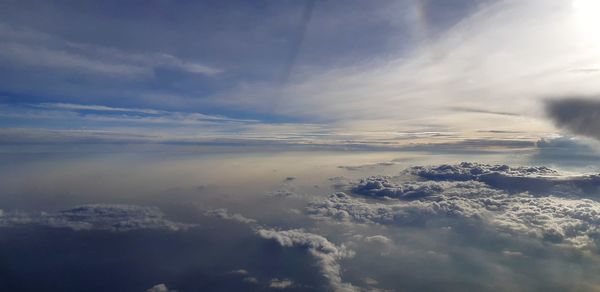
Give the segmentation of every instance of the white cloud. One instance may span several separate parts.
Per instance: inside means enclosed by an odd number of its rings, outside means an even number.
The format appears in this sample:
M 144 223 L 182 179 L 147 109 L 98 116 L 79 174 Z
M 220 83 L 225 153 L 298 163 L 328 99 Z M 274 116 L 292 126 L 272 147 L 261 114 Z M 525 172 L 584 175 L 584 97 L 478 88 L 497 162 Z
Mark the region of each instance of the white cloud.
M 88 111 L 84 116 L 90 119 L 109 121 L 111 120 L 123 122 L 139 120 L 139 122 L 170 123 L 188 123 L 212 121 L 217 122 L 234 122 L 253 123 L 257 122 L 256 120 L 240 119 L 235 119 L 217 115 L 207 115 L 199 113 L 180 112 L 172 111 L 158 110 L 142 108 L 131 108 L 113 107 L 98 105 L 89 105 L 65 103 L 41 103 L 39 104 L 28 104 L 29 107 L 50 110 L 54 110 L 81 113 L 80 111 Z M 118 116 L 106 116 L 101 114 L 101 112 L 117 112 L 122 114 Z M 139 114 L 146 114 L 143 117 Z
M 377 223 L 386 225 L 389 224 L 408 225 L 412 224 L 416 221 L 424 221 L 441 216 L 446 216 L 464 218 L 470 218 L 481 217 L 485 211 L 476 201 L 458 197 L 448 197 L 443 200 L 433 201 L 411 201 L 400 203 L 372 203 L 358 198 L 354 198 L 342 192 L 330 195 L 327 199 L 312 202 L 307 209 L 312 216 L 319 218 L 334 218 L 342 222 Z
M 595 174 L 589 175 L 561 175 L 555 170 L 542 166 L 516 167 L 510 167 L 506 165 L 490 165 L 484 164 L 463 162 L 457 165 L 445 165 L 425 167 L 416 167 L 410 168 L 406 171 L 427 180 L 432 180 L 440 182 L 451 181 L 481 182 L 492 188 L 505 191 L 512 193 L 527 192 L 534 194 L 546 195 L 550 194 L 567 195 L 589 195 L 598 191 L 600 187 L 600 176 Z
M 491 219 L 492 224 L 502 230 L 531 235 L 550 242 L 568 244 L 578 248 L 597 249 L 600 245 L 597 239 L 600 234 L 600 203 L 586 199 L 567 199 L 550 196 L 538 198 L 524 197 L 517 196 L 508 198 L 501 202 L 502 207 Z
M 287 279 L 279 279 L 275 278 L 270 280 L 269 287 L 275 289 L 285 289 L 290 287 L 294 284 L 291 280 Z
M 229 273 L 233 274 L 242 275 L 247 275 L 249 274 L 247 270 L 243 269 L 239 269 L 237 270 L 232 271 Z
M 159 106 L 176 104 L 181 108 L 187 108 L 191 105 L 218 108 L 240 107 L 244 110 L 264 112 L 286 117 L 315 118 L 325 122 L 339 132 L 400 137 L 402 133 L 462 132 L 466 136 L 481 135 L 480 129 L 489 129 L 539 134 L 555 131 L 551 124 L 540 118 L 540 112 L 535 110 L 544 96 L 562 94 L 592 94 L 600 91 L 597 80 L 598 71 L 588 69 L 598 67 L 599 45 L 582 32 L 570 0 L 546 1 L 541 0 L 525 1 L 505 0 L 479 6 L 480 10 L 439 34 L 436 38 L 424 38 L 424 42 L 414 43 L 414 39 L 403 40 L 413 46 L 398 53 L 391 53 L 386 56 L 358 62 L 346 67 L 299 67 L 294 78 L 284 85 L 267 82 L 240 82 L 231 90 L 200 98 L 190 92 L 152 92 L 135 90 L 130 96 L 138 102 L 151 102 Z M 69 42 L 44 33 L 1 25 L 0 35 L 5 40 L 0 51 L 8 61 L 35 66 L 66 67 L 70 70 L 99 73 L 120 78 L 129 76 L 140 77 L 152 76 L 156 68 L 170 68 L 190 73 L 216 76 L 223 70 L 196 61 L 158 52 L 150 53 L 132 52 L 87 44 Z M 406 5 L 390 5 L 385 14 L 388 18 L 405 23 L 401 27 L 412 26 L 419 28 L 427 15 L 415 18 L 416 23 L 407 24 Z M 267 125 L 254 125 L 262 128 L 268 132 Z M 586 69 L 586 74 L 576 73 Z
M 427 167 L 414 167 L 407 170 L 424 178 L 451 180 L 459 181 L 434 181 L 440 189 L 429 195 L 410 200 L 402 200 L 374 201 L 348 195 L 340 192 L 323 199 L 312 202 L 307 209 L 308 213 L 317 218 L 330 218 L 340 222 L 353 222 L 360 223 L 404 226 L 444 218 L 452 218 L 461 221 L 481 222 L 501 232 L 530 237 L 556 244 L 582 249 L 594 250 L 600 247 L 597 239 L 600 235 L 600 202 L 578 196 L 587 194 L 590 189 L 597 190 L 600 183 L 594 176 L 564 176 L 553 170 L 543 167 L 513 167 L 463 163 L 456 165 L 446 165 Z M 546 178 L 559 183 L 552 188 L 542 189 L 549 192 L 540 192 L 539 184 L 519 178 L 539 179 L 544 183 Z M 522 190 L 519 192 L 509 192 L 503 188 L 505 184 L 497 181 L 504 179 L 515 184 L 522 184 L 509 188 Z M 500 174 L 504 176 L 494 176 L 497 180 L 490 185 L 478 180 L 491 174 Z M 365 193 L 358 189 L 360 195 L 370 196 L 370 192 Z M 389 188 L 395 188 L 394 183 L 386 182 Z
M 204 214 L 206 216 L 212 216 L 227 220 L 230 220 L 248 224 L 249 223 L 254 223 L 257 221 L 256 220 L 244 217 L 244 216 L 238 213 L 236 213 L 230 214 L 227 209 L 223 208 L 219 208 L 221 209 L 216 209 L 205 211 Z
M 364 238 L 364 242 L 365 241 L 369 243 L 375 243 L 385 245 L 387 245 L 392 243 L 392 240 L 387 237 L 383 235 L 375 235 L 373 236 L 368 236 Z
M 305 249 L 317 260 L 323 276 L 329 281 L 331 288 L 337 291 L 356 291 L 357 288 L 348 283 L 342 282 L 339 260 L 343 258 L 350 257 L 354 255 L 353 251 L 347 249 L 344 245 L 338 246 L 332 243 L 324 237 L 316 234 L 306 232 L 300 229 L 279 231 L 270 229 L 258 229 L 257 234 L 263 238 L 275 240 L 278 244 L 284 247 L 297 247 Z
M 243 277 L 242 281 L 248 283 L 256 284 L 258 283 L 258 279 L 255 277 L 251 276 L 249 272 L 247 270 L 243 269 L 240 269 L 229 272 L 229 274 L 231 274 L 240 276 L 244 276 Z
M 161 284 L 154 285 L 154 286 L 146 290 L 146 292 L 178 292 L 175 290 L 169 290 L 167 286 L 166 285 L 161 283 Z
M 220 74 L 223 70 L 198 63 L 184 60 L 168 54 L 154 53 L 150 54 L 126 52 L 118 49 L 67 41 L 48 34 L 27 29 L 17 29 L 0 23 L 0 37 L 4 38 L 0 48 L 0 57 L 22 66 L 47 67 L 114 76 L 134 78 L 145 78 L 153 76 L 155 68 L 168 67 L 191 73 L 212 76 Z
M 131 77 L 152 74 L 147 69 L 136 65 L 121 64 L 115 63 L 107 63 L 90 58 L 60 50 L 51 49 L 28 46 L 23 44 L 7 43 L 3 43 L 0 47 L 0 57 L 28 66 L 51 67 L 84 71 L 102 74 L 111 74 Z
M 571 70 L 597 64 L 600 56 L 597 43 L 590 43 L 586 36 L 581 35 L 570 0 L 554 1 L 508 1 L 493 1 L 435 38 L 392 57 L 359 62 L 352 66 L 298 72 L 297 77 L 284 87 L 265 84 L 245 84 L 233 92 L 220 95 L 215 102 L 234 106 L 249 107 L 259 111 L 269 109 L 281 114 L 337 122 L 348 129 L 371 131 L 383 128 L 390 132 L 416 128 L 423 125 L 436 125 L 436 129 L 474 133 L 483 129 L 521 130 L 532 134 L 553 131 L 552 125 L 543 119 L 537 109 L 545 96 L 566 93 L 595 93 L 600 91 L 596 72 L 576 74 Z M 468 107 L 480 109 L 476 112 L 457 112 L 450 107 Z M 503 112 L 510 115 L 496 115 Z

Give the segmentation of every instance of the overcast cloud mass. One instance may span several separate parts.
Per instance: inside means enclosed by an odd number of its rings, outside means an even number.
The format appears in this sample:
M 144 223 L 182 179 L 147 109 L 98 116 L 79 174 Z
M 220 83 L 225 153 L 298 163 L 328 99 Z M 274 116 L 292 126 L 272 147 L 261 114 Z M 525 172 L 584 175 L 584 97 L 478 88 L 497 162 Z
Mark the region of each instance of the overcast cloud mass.
M 600 116 L 600 101 L 589 98 L 564 98 L 562 99 L 556 99 L 547 101 L 546 106 L 546 111 L 548 115 L 558 127 L 561 127 L 574 134 L 590 137 L 596 139 L 600 139 L 600 132 L 597 127 Z
M 600 2 L 593 0 L 381 0 L 176 1 L 154 0 L 100 1 L 0 0 L 0 291 L 153 291 L 598 291 L 600 286 L 600 43 Z

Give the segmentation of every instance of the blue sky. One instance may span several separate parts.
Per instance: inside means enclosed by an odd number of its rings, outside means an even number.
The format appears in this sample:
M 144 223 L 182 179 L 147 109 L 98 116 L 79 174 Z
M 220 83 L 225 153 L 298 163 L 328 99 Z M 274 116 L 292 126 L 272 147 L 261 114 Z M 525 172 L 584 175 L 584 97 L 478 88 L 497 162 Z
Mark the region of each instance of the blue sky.
M 600 0 L 273 0 L 269 1 L 89 0 L 0 0 L 0 291 L 316 291 L 598 291 L 600 263 Z
M 485 1 L 481 0 L 325 1 L 141 1 L 121 2 L 3 1 L 0 16 L 0 120 L 3 131 L 57 130 L 109 131 L 121 134 L 150 132 L 172 137 L 198 137 L 239 135 L 245 137 L 329 136 L 334 141 L 340 135 L 354 139 L 395 139 L 407 133 L 453 133 L 459 138 L 479 138 L 482 131 L 523 132 L 531 141 L 559 132 L 543 115 L 543 99 L 559 96 L 589 96 L 597 93 L 599 41 L 590 28 L 598 24 L 585 12 L 598 8 L 589 1 Z M 514 139 L 514 134 L 500 137 Z
M 382 54 L 396 52 L 412 42 L 408 25 L 400 16 L 397 22 L 394 15 L 385 15 L 387 6 L 403 10 L 411 5 L 403 3 L 320 2 L 313 4 L 305 32 L 302 17 L 310 2 L 302 1 L 231 2 L 223 3 L 219 1 L 183 2 L 156 1 L 122 4 L 118 2 L 66 4 L 42 1 L 34 3 L 18 1 L 3 11 L 3 37 L 7 42 L 4 47 L 2 91 L 9 102 L 63 102 L 93 104 L 121 107 L 149 107 L 163 109 L 246 115 L 252 114 L 200 102 L 233 87 L 257 83 L 267 83 L 275 86 L 281 83 L 290 63 L 295 67 L 316 67 L 327 68 L 377 57 Z M 176 98 L 198 102 L 192 108 Z M 267 112 L 262 118 L 270 118 Z

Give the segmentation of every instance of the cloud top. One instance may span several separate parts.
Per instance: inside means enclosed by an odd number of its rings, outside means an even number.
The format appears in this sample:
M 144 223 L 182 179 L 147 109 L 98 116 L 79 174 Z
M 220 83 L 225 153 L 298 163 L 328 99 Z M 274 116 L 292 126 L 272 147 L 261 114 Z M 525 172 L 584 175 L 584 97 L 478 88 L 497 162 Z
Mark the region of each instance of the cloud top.
M 352 286 L 351 284 L 342 282 L 341 273 L 341 268 L 339 262 L 340 259 L 353 256 L 354 252 L 347 249 L 344 245 L 338 246 L 334 244 L 324 237 L 316 234 L 310 233 L 300 229 L 285 230 L 281 231 L 270 229 L 258 229 L 257 234 L 263 238 L 274 240 L 283 247 L 294 247 L 306 249 L 317 261 L 323 275 L 328 281 L 332 289 L 336 291 L 357 291 L 356 287 Z
M 356 197 L 342 192 L 335 193 L 324 199 L 318 199 L 309 204 L 307 212 L 316 219 L 329 219 L 344 223 L 378 224 L 393 226 L 405 226 L 418 225 L 436 220 L 450 220 L 458 224 L 462 222 L 478 223 L 503 233 L 534 238 L 545 242 L 582 249 L 596 251 L 599 246 L 600 203 L 592 199 L 597 192 L 600 182 L 597 175 L 565 176 L 554 170 L 544 167 L 515 167 L 467 163 L 455 164 L 457 165 L 420 166 L 409 168 L 406 172 L 415 174 L 414 181 L 401 181 L 401 177 L 372 177 L 360 180 L 351 191 L 360 196 Z M 410 198 L 405 195 L 418 190 L 419 196 Z M 387 201 L 369 199 L 387 197 Z

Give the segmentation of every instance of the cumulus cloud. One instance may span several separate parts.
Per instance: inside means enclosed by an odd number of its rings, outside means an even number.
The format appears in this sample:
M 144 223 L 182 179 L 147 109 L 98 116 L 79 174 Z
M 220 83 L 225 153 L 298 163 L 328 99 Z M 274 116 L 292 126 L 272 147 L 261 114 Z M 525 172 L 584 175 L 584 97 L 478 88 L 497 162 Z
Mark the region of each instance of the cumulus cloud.
M 555 170 L 542 166 L 512 167 L 505 165 L 493 165 L 464 162 L 456 165 L 447 164 L 434 166 L 415 166 L 405 170 L 404 174 L 415 175 L 418 179 L 406 181 L 403 176 L 386 176 L 378 175 L 360 179 L 358 182 L 349 182 L 352 187 L 348 189 L 356 194 L 376 198 L 387 198 L 413 200 L 431 196 L 435 196 L 441 193 L 460 192 L 466 195 L 479 192 L 483 189 L 491 188 L 512 193 L 527 192 L 534 194 L 545 194 L 549 193 L 579 195 L 590 195 L 596 193 L 600 184 L 600 176 L 594 175 L 565 176 L 560 174 Z
M 600 140 L 600 100 L 585 98 L 565 98 L 546 101 L 545 109 L 548 116 L 557 126 L 566 130 L 574 134 L 589 137 Z
M 533 236 L 546 241 L 556 243 L 564 243 L 577 248 L 597 248 L 596 238 L 600 233 L 596 226 L 600 221 L 600 203 L 586 199 L 567 199 L 555 197 L 547 197 L 537 198 L 524 195 L 512 196 L 506 194 L 494 197 L 467 198 L 463 197 L 439 197 L 437 201 L 420 201 L 404 202 L 393 204 L 371 203 L 348 196 L 342 193 L 338 193 L 322 201 L 312 203 L 308 210 L 313 216 L 321 218 L 332 218 L 344 222 L 376 223 L 380 224 L 402 226 L 442 218 L 452 218 L 464 220 L 474 220 L 478 222 L 487 223 L 501 231 L 509 233 Z
M 409 182 L 396 184 L 391 181 L 391 177 L 387 176 L 372 176 L 372 177 L 361 179 L 359 183 L 353 188 L 353 192 L 375 197 L 405 198 L 409 199 L 422 197 L 437 193 L 442 192 L 443 188 L 436 182 Z
M 481 182 L 493 188 L 506 191 L 512 193 L 527 192 L 540 195 L 549 194 L 563 194 L 578 195 L 595 194 L 598 190 L 600 186 L 600 175 L 589 175 L 569 176 L 561 175 L 555 170 L 542 166 L 512 167 L 505 165 L 492 165 L 464 162 L 456 165 L 422 166 L 418 166 L 410 168 L 406 171 L 423 179 L 435 181 L 452 181 Z
M 283 188 L 281 189 L 275 190 L 268 193 L 268 195 L 275 197 L 295 197 L 302 196 L 293 190 Z
M 450 193 L 460 193 L 466 195 L 477 194 L 488 185 L 478 181 L 428 181 L 403 181 L 401 177 L 383 176 L 379 175 L 360 179 L 358 182 L 352 183 L 353 187 L 349 189 L 353 192 L 352 193 L 374 198 L 400 199 L 405 200 L 416 200 L 422 198 L 439 195 L 443 192 L 447 194 Z M 491 194 L 489 189 L 485 194 Z
M 269 287 L 275 289 L 284 289 L 290 287 L 294 284 L 293 281 L 292 281 L 288 279 L 279 279 L 275 278 L 270 280 Z
M 341 189 L 346 187 L 349 185 L 350 181 L 348 178 L 340 176 L 335 177 L 329 178 L 329 181 L 331 181 L 332 185 L 335 189 Z
M 31 214 L 19 212 L 14 212 L 6 213 L 0 217 L 0 226 L 7 227 L 25 224 L 29 224 L 45 226 L 55 228 L 69 228 L 75 230 L 97 230 L 120 231 L 128 231 L 142 229 L 152 229 L 179 230 L 186 229 L 194 225 L 175 222 L 165 219 L 163 214 L 158 208 L 130 205 L 92 204 L 94 205 L 82 205 L 69 209 L 56 212 L 43 212 L 39 214 Z
M 403 196 L 395 196 L 396 200 L 380 201 L 368 200 L 372 193 L 382 192 L 388 194 L 392 190 L 402 190 L 403 185 L 390 182 L 380 177 L 375 182 L 380 184 L 364 192 L 359 188 L 359 195 L 369 195 L 365 198 L 356 197 L 340 192 L 333 194 L 326 198 L 311 202 L 307 208 L 308 213 L 315 218 L 333 219 L 339 222 L 348 222 L 402 226 L 421 223 L 438 219 L 452 218 L 461 221 L 468 221 L 482 223 L 501 232 L 532 237 L 551 243 L 565 245 L 577 248 L 594 250 L 598 248 L 600 231 L 597 226 L 600 222 L 600 203 L 592 199 L 579 197 L 581 189 L 597 189 L 600 182 L 596 176 L 585 176 L 565 177 L 556 171 L 543 167 L 508 167 L 510 166 L 463 163 L 456 165 L 447 165 L 409 168 L 408 172 L 415 173 L 418 179 L 428 178 L 437 185 L 434 193 L 411 200 L 403 200 Z M 542 182 L 553 182 L 553 188 L 547 188 L 548 193 L 541 193 L 538 185 L 528 180 L 518 180 L 513 178 L 543 178 Z M 504 183 L 487 179 L 491 174 L 493 178 L 504 178 L 509 179 Z M 505 188 L 511 183 L 518 186 Z M 517 189 L 521 192 L 511 192 Z M 562 186 L 571 188 L 558 188 Z
M 234 270 L 229 272 L 229 274 L 243 277 L 242 280 L 244 282 L 248 283 L 257 284 L 258 283 L 258 279 L 255 277 L 251 276 L 251 275 L 247 270 L 243 269 L 237 269 L 239 270 Z
M 279 187 L 279 188 L 276 189 L 267 193 L 268 196 L 277 197 L 277 198 L 296 197 L 296 198 L 303 197 L 306 195 L 302 193 L 298 193 L 296 185 L 294 182 L 298 179 L 296 177 L 292 176 L 287 176 L 289 177 L 285 177 Z
M 586 199 L 566 199 L 553 196 L 538 198 L 523 197 L 519 196 L 509 198 L 502 201 L 503 206 L 491 219 L 493 224 L 499 228 L 531 235 L 555 243 L 567 243 L 579 248 L 597 248 L 597 239 L 600 234 L 598 227 L 600 220 L 600 203 Z
M 242 275 L 247 275 L 250 273 L 247 270 L 243 269 L 237 269 L 239 270 L 235 270 L 230 272 L 231 274 Z
M 474 200 L 472 201 L 465 198 L 455 197 L 449 197 L 442 200 L 430 201 L 423 201 L 419 200 L 402 203 L 378 203 L 368 202 L 362 199 L 352 197 L 342 192 L 338 192 L 329 196 L 327 199 L 314 201 L 307 208 L 308 212 L 313 216 L 319 218 L 327 218 L 331 217 L 343 222 L 375 223 L 387 225 L 389 224 L 408 225 L 434 218 L 436 216 L 468 218 L 481 217 L 482 211 Z
M 342 282 L 339 260 L 343 258 L 352 257 L 354 252 L 347 249 L 344 245 L 338 246 L 332 243 L 324 237 L 316 234 L 305 232 L 304 230 L 298 229 L 280 231 L 271 229 L 260 229 L 256 231 L 258 235 L 266 239 L 274 240 L 283 247 L 297 247 L 305 249 L 316 259 L 323 275 L 328 281 L 331 288 L 337 291 L 357 291 L 357 288 L 348 283 Z
M 176 290 L 170 290 L 166 285 L 161 283 L 161 284 L 154 285 L 154 286 L 146 290 L 146 292 L 176 292 Z
M 385 236 L 381 235 L 376 235 L 372 236 L 368 236 L 364 238 L 365 241 L 369 243 L 376 243 L 386 245 L 391 243 L 392 241 L 392 240 Z
M 249 223 L 254 223 L 257 221 L 256 220 L 244 217 L 244 216 L 238 213 L 232 213 L 234 214 L 229 213 L 227 209 L 223 208 L 209 210 L 203 213 L 205 214 L 203 215 L 217 217 L 222 219 L 235 221 L 248 224 Z
M 465 162 L 455 165 L 444 164 L 437 166 L 416 166 L 408 169 L 409 172 L 427 179 L 436 180 L 443 180 L 462 181 L 475 180 L 489 174 L 502 174 L 508 176 L 522 176 L 545 175 L 556 175 L 559 173 L 552 169 L 543 166 L 539 167 L 534 166 L 530 167 L 511 167 L 507 165 L 493 165 Z

